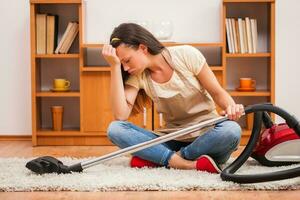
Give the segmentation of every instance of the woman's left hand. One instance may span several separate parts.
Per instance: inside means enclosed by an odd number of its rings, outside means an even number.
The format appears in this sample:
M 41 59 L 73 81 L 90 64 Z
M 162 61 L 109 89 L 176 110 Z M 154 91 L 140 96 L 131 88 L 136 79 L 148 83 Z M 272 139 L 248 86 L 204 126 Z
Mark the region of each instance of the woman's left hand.
M 233 105 L 229 105 L 226 109 L 226 110 L 221 113 L 224 115 L 228 114 L 227 115 L 230 120 L 235 120 L 235 121 L 239 119 L 244 113 L 244 106 L 241 104 L 235 104 Z

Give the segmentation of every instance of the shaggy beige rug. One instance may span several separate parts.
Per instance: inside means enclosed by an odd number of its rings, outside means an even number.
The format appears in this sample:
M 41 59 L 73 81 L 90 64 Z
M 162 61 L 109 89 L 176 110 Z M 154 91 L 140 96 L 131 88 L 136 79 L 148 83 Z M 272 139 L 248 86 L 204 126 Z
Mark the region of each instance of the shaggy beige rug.
M 37 175 L 25 168 L 25 163 L 33 158 L 0 158 L 0 191 L 152 191 L 175 191 L 198 190 L 295 190 L 300 189 L 300 177 L 286 180 L 252 184 L 246 184 L 242 185 L 231 182 L 226 182 L 222 181 L 219 175 L 193 170 L 180 170 L 161 168 L 147 169 L 149 168 L 139 169 L 134 169 L 129 167 L 129 157 L 121 157 L 87 169 L 83 173 L 63 174 L 53 174 Z M 295 165 L 287 167 L 263 167 L 253 160 L 248 160 L 238 173 L 243 174 L 260 173 L 280 170 L 298 166 L 300 165 Z M 74 164 L 91 158 L 82 159 L 59 158 L 66 165 Z M 234 161 L 231 158 L 230 162 Z

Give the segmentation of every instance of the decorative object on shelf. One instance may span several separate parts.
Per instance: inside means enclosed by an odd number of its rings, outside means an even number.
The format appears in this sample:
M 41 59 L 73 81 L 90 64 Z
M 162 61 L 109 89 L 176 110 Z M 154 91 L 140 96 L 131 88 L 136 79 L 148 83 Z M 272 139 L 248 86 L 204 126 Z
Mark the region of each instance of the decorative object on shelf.
M 171 39 L 173 32 L 173 22 L 170 20 L 162 20 L 158 21 L 146 20 L 130 20 L 129 22 L 138 24 L 142 26 L 152 33 L 157 39 L 163 42 L 172 42 Z
M 161 20 L 163 21 L 155 22 L 154 21 L 153 28 L 153 33 L 157 39 L 162 40 L 160 41 L 170 40 L 172 36 L 173 32 L 173 24 L 171 20 Z
M 255 85 L 256 87 L 256 81 L 254 79 L 250 78 L 240 78 L 240 86 L 236 89 L 239 91 L 254 91 L 256 90 Z
M 56 92 L 65 92 L 70 90 L 70 81 L 69 81 L 65 79 L 54 79 L 53 82 L 53 89 L 52 87 L 51 91 Z
M 63 123 L 63 114 L 64 110 L 63 106 L 53 106 L 51 107 L 52 115 L 52 126 L 54 131 L 61 131 L 63 126 L 62 127 Z

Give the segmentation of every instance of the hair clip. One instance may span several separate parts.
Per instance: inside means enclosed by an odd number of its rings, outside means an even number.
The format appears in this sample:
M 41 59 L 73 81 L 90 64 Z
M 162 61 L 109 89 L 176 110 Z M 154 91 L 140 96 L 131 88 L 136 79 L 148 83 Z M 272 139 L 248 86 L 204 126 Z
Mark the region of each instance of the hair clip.
M 112 38 L 111 41 L 111 42 L 116 41 L 120 41 L 120 39 L 115 37 L 116 38 Z

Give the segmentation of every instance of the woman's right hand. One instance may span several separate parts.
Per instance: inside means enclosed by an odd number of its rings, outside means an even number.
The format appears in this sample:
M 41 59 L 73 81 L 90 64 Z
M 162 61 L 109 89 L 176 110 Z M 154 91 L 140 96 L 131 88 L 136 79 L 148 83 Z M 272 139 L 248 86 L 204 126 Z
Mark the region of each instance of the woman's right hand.
M 109 65 L 113 67 L 114 66 L 120 66 L 121 64 L 120 60 L 117 56 L 116 53 L 116 49 L 111 46 L 113 45 L 106 44 L 103 46 L 102 53 L 102 54 L 104 58 L 109 64 Z

